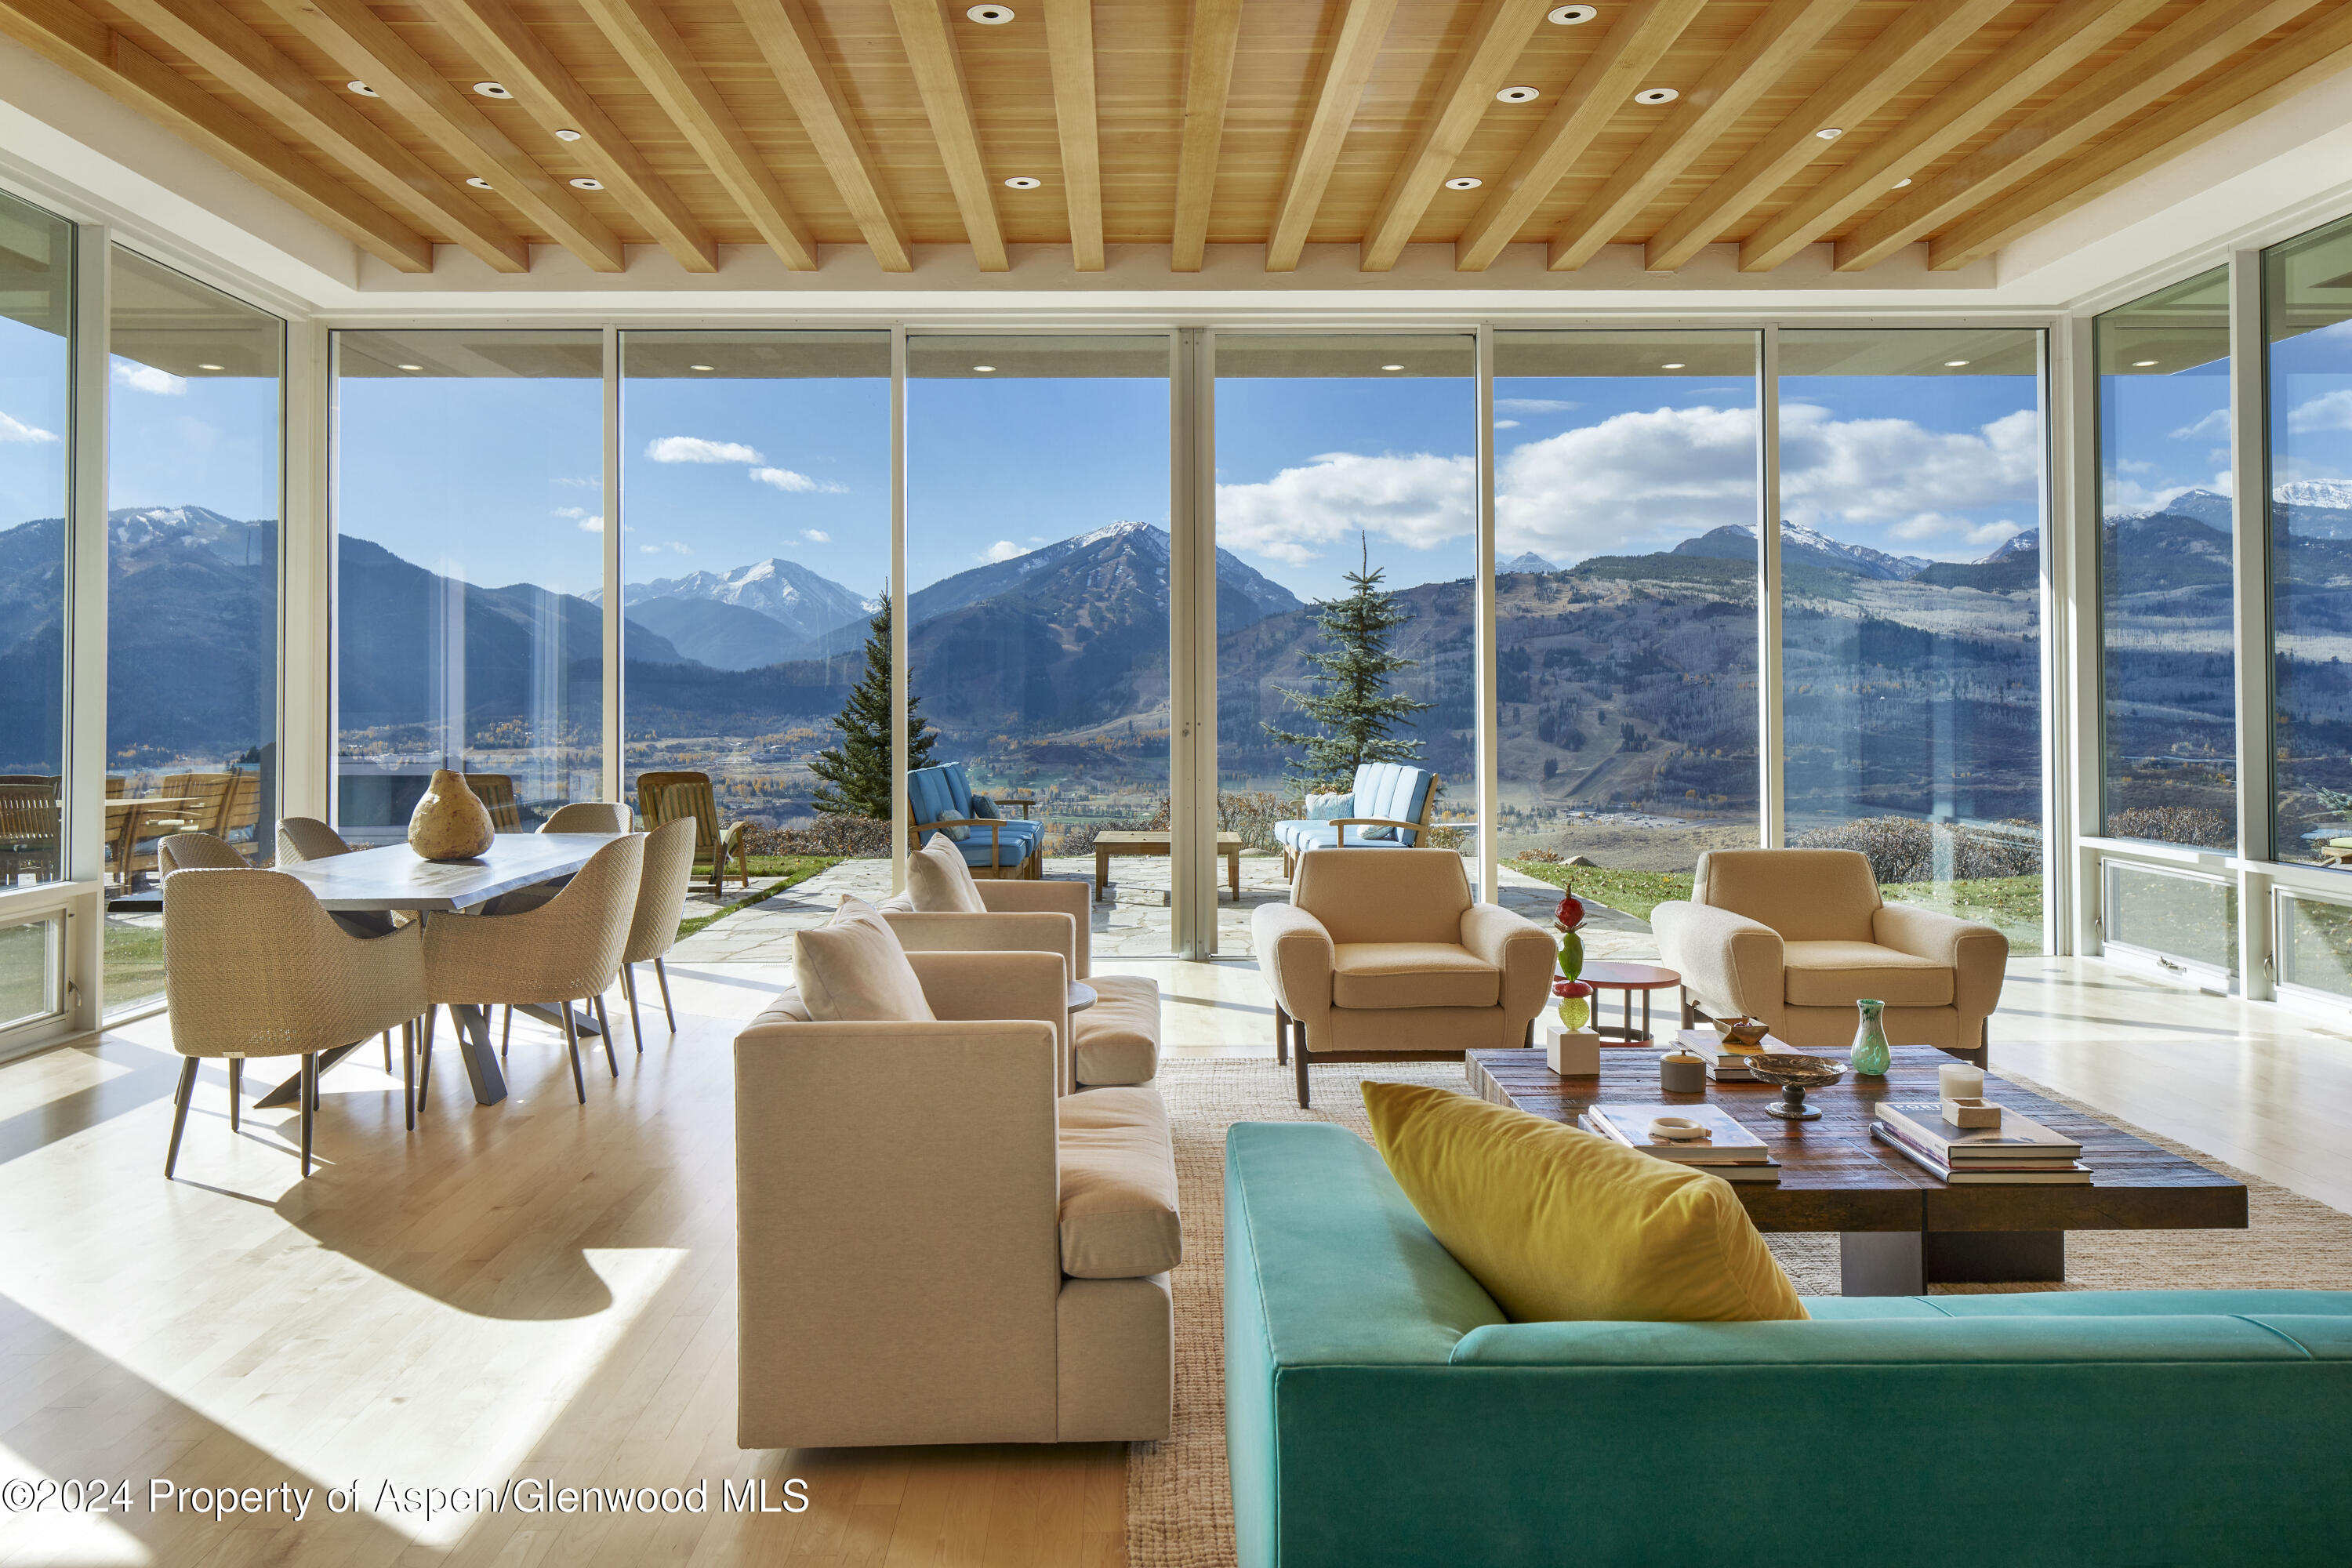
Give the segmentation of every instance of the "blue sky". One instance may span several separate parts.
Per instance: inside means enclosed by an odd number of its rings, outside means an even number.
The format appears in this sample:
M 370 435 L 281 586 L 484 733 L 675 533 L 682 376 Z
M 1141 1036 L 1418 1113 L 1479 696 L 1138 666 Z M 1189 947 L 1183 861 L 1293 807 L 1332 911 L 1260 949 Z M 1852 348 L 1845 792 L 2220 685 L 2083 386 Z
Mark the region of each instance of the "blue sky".
M 2227 495 L 2231 477 L 2228 421 L 2230 379 L 2224 363 L 2162 375 L 2105 375 L 2101 384 L 2102 514 L 2145 512 L 2187 489 L 2202 489 Z

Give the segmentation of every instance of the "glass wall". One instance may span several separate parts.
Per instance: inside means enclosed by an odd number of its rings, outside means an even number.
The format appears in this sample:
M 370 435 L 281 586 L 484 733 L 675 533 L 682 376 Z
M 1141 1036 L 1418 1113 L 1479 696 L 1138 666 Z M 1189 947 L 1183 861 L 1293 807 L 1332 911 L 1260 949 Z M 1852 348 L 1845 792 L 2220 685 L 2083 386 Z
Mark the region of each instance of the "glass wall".
M 2352 650 L 2352 219 L 2277 247 L 2265 254 L 2264 331 L 2268 347 L 2269 470 L 2274 730 L 2274 858 L 2340 864 L 2352 858 L 2352 668 L 2344 662 Z
M 1155 336 L 911 335 L 908 342 L 908 626 L 910 691 L 933 732 L 928 761 L 963 763 L 973 790 L 990 798 L 1001 816 L 1042 816 L 1050 870 L 1093 876 L 1099 833 L 1166 829 L 1169 823 L 1170 338 Z M 1166 953 L 1171 948 L 1167 858 L 1129 854 L 1110 863 L 1112 909 L 1098 916 L 1095 952 Z M 973 829 L 966 858 L 984 852 Z
M 61 838 L 67 579 L 67 501 L 68 483 L 73 233 L 68 224 L 0 195 L 0 887 L 58 879 L 64 872 Z
M 225 839 L 259 864 L 274 858 L 278 665 L 282 321 L 119 246 L 112 258 L 110 305 L 108 666 L 109 858 L 117 892 L 141 891 L 153 879 L 156 841 L 170 833 L 195 829 Z M 107 921 L 105 993 L 110 1008 L 141 1002 L 162 992 L 161 914 L 110 911 Z
M 2095 324 L 2100 482 L 2100 600 L 2104 692 L 2104 835 L 2227 850 L 2236 847 L 2235 719 L 2227 268 L 2203 274 L 2100 316 Z
M 1549 881 L 1562 860 L 1580 854 L 1606 870 L 1688 874 L 1702 851 L 1759 843 L 1758 670 L 1759 494 L 1758 334 L 1738 332 L 1506 331 L 1495 334 L 1500 853 L 1519 868 Z M 1582 884 L 1599 892 L 1610 879 L 1582 873 Z
M 865 668 L 868 626 L 888 588 L 890 521 L 890 340 L 887 331 L 630 332 L 622 335 L 622 409 L 625 792 L 635 803 L 640 772 L 694 771 L 710 775 L 721 818 L 771 829 L 810 825 L 819 785 L 810 764 L 843 740 L 835 721 Z M 887 818 L 887 776 L 878 800 L 851 802 L 862 816 Z M 866 834 L 866 852 L 887 854 L 887 832 Z
M 434 768 L 447 766 L 472 775 L 503 830 L 530 829 L 564 801 L 596 797 L 602 757 L 602 619 L 593 595 L 603 588 L 603 370 L 600 335 L 593 331 L 341 331 L 335 336 L 332 504 L 337 552 L 337 813 L 347 838 L 397 840 Z
M 1476 458 L 1475 339 L 1463 335 L 1291 336 L 1221 334 L 1216 338 L 1215 521 L 1219 578 L 1217 738 L 1222 823 L 1262 856 L 1264 897 L 1286 898 L 1270 831 L 1274 822 L 1303 816 L 1306 793 L 1349 791 L 1359 761 L 1398 761 L 1433 771 L 1439 779 L 1432 820 L 1457 825 L 1433 837 L 1475 856 Z M 1385 659 L 1355 704 L 1370 720 L 1308 704 L 1345 694 L 1349 679 L 1332 659 Z M 1246 951 L 1247 924 L 1238 910 L 1221 922 L 1220 951 Z M 1371 639 L 1348 630 L 1378 616 L 1389 624 Z
M 1786 812 L 1790 844 L 1856 848 L 1869 855 L 1886 897 L 1933 905 L 2000 926 L 2017 952 L 2041 952 L 2042 795 L 2040 549 L 2045 458 L 2037 331 L 1803 330 L 1779 333 Z

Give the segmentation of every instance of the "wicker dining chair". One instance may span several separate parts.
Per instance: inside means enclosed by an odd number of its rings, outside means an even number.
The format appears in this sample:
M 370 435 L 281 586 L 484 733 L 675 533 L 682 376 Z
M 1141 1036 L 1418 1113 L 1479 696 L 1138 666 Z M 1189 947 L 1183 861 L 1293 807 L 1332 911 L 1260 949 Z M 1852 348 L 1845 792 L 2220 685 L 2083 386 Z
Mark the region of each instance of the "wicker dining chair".
M 626 803 L 583 801 L 569 803 L 558 808 L 537 830 L 543 834 L 624 834 L 632 830 L 631 814 Z
M 299 879 L 271 869 L 185 868 L 163 879 L 165 990 L 173 1046 L 184 1057 L 165 1167 L 167 1180 L 173 1174 L 201 1058 L 222 1058 L 229 1064 L 231 1131 L 239 1127 L 243 1062 L 252 1057 L 299 1056 L 302 1058 L 300 1142 L 302 1173 L 307 1178 L 312 1163 L 319 1054 L 397 1026 L 404 1032 L 404 1114 L 414 1130 L 415 1019 L 427 1007 L 423 932 L 413 928 L 363 940 L 339 928 Z
M 352 847 L 321 820 L 306 817 L 280 818 L 277 826 L 277 864 L 281 867 L 309 863 L 351 853 Z M 329 911 L 337 924 L 355 936 L 378 936 L 415 920 L 411 913 L 371 910 Z M 388 1031 L 383 1037 L 383 1066 L 388 1073 L 391 1068 L 391 1038 Z
M 520 832 L 522 827 L 520 806 L 510 776 L 500 773 L 468 773 L 462 775 L 468 788 L 488 811 L 494 832 Z
M 740 886 L 748 888 L 748 862 L 742 844 L 748 824 L 739 821 L 721 826 L 709 776 L 700 772 L 646 772 L 637 775 L 638 808 L 649 831 L 672 821 L 690 817 L 698 823 L 696 865 L 709 864 L 711 892 L 722 895 L 730 859 L 733 859 Z
M 248 869 L 247 862 L 233 846 L 208 832 L 188 831 L 170 835 L 158 841 L 156 848 L 158 876 L 167 877 L 176 871 L 187 869 Z
M 427 990 L 430 1005 L 549 1005 L 560 1012 L 579 1100 L 586 1100 L 572 1002 L 588 999 L 595 1009 L 613 1076 L 619 1074 L 602 995 L 619 968 L 632 921 L 644 858 L 644 836 L 616 837 L 595 853 L 552 900 L 534 909 L 506 915 L 439 914 L 426 921 Z M 419 1093 L 429 1088 L 434 1012 L 428 1007 Z
M 633 965 L 648 960 L 653 963 L 671 1035 L 677 1030 L 662 958 L 676 942 L 692 874 L 697 833 L 688 822 L 682 819 L 666 824 L 646 836 L 643 867 L 631 927 L 621 962 L 620 979 L 629 1006 L 637 1050 L 642 1055 L 643 1042 Z

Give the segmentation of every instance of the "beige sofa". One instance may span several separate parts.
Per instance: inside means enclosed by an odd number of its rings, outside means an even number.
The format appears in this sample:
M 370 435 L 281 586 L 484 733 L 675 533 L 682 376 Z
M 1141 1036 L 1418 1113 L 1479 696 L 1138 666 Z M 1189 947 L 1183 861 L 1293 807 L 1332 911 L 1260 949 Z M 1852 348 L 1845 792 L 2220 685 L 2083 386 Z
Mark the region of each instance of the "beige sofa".
M 1774 1036 L 1800 1048 L 1823 1050 L 1849 1046 L 1856 1031 L 1856 1001 L 1874 997 L 1886 1003 L 1883 1023 L 1895 1044 L 1932 1044 L 1983 1062 L 1987 1021 L 1999 1005 L 2008 952 L 2007 938 L 1990 926 L 1882 900 L 1865 856 L 1843 849 L 1712 850 L 1698 858 L 1692 900 L 1660 903 L 1650 915 L 1664 963 L 1683 976 L 1685 1026 L 1692 1024 L 1693 1005 L 1715 1017 L 1746 1015 L 1765 1021 Z
M 1276 1060 L 1283 1061 L 1295 1046 L 1297 1103 L 1309 1104 L 1309 1061 L 1457 1060 L 1467 1050 L 1527 1046 L 1531 1026 L 1549 1001 L 1558 953 L 1545 931 L 1501 906 L 1475 902 L 1460 855 L 1450 849 L 1328 847 L 1301 856 L 1288 904 L 1262 905 L 1252 915 L 1255 952 L 1276 1001 Z
M 1067 966 L 1054 952 L 910 952 L 936 1023 L 814 1023 L 789 992 L 735 1039 L 739 1258 L 739 1444 L 752 1448 L 950 1443 L 1154 1440 L 1171 1433 L 1173 1324 L 1168 1276 L 1181 1250 L 1170 1127 L 1156 1090 L 1134 1086 L 1063 1095 Z
M 1098 1001 L 1070 1017 L 1072 1083 L 1083 1087 L 1129 1086 L 1149 1082 L 1155 1077 L 1162 1031 L 1159 984 L 1150 977 L 1093 974 L 1090 964 L 1090 931 L 1094 889 L 1091 880 L 996 880 L 974 884 L 989 913 L 915 912 L 896 898 L 879 907 L 907 952 L 1047 951 L 1062 954 L 1073 977 L 1096 990 Z

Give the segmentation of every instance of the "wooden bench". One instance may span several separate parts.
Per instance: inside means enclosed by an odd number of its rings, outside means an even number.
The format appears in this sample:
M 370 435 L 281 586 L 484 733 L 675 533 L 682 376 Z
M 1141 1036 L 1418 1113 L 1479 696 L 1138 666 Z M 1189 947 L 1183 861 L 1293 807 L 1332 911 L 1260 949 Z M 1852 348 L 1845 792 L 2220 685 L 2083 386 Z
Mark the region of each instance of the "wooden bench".
M 1114 856 L 1169 857 L 1171 853 L 1171 833 L 1167 830 L 1108 830 L 1098 833 L 1095 842 L 1096 868 L 1096 900 L 1100 901 L 1108 884 L 1108 867 Z M 1217 835 L 1217 849 L 1225 858 L 1229 882 L 1235 902 L 1240 901 L 1239 858 L 1242 841 L 1238 833 L 1222 832 Z

